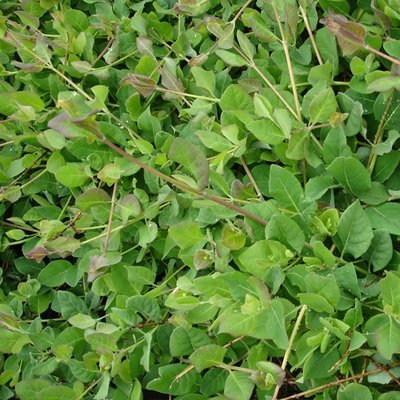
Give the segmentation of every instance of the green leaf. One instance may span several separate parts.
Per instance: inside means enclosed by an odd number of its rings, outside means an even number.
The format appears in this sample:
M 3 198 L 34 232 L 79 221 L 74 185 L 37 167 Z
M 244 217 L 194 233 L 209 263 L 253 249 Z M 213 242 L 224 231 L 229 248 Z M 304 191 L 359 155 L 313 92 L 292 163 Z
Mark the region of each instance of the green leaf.
M 398 289 L 400 282 L 400 278 L 399 274 L 395 272 L 389 271 L 383 279 L 379 282 L 379 286 L 381 291 L 381 296 L 384 308 L 389 314 L 393 314 L 400 317 L 400 294 Z
M 357 277 L 356 271 L 354 266 L 351 262 L 342 266 L 336 267 L 333 272 L 335 278 L 339 285 L 348 290 L 356 296 L 360 298 L 361 296 L 361 292 Z
M 137 197 L 133 194 L 129 194 L 122 197 L 118 202 L 116 206 L 116 213 L 118 213 L 125 224 L 128 221 L 130 216 L 134 216 L 136 217 L 140 215 L 141 211 L 141 206 L 139 201 Z
M 83 330 L 91 327 L 95 325 L 96 321 L 91 317 L 88 315 L 80 313 L 78 313 L 69 318 L 68 321 L 71 325 Z
M 179 380 L 176 379 L 176 376 L 183 372 L 188 367 L 183 364 L 172 364 L 168 365 L 162 366 L 158 369 L 159 378 L 156 378 L 147 383 L 146 389 L 176 396 L 187 394 L 191 392 L 192 388 L 199 380 L 199 376 L 197 372 L 193 370 L 183 374 Z
M 87 307 L 83 300 L 79 297 L 70 292 L 59 290 L 56 298 L 63 318 L 68 319 L 74 315 L 81 313 L 86 314 L 88 311 Z
M 202 240 L 203 236 L 199 226 L 196 222 L 188 221 L 184 221 L 170 227 L 168 231 L 169 236 L 175 243 L 175 244 L 181 248 L 186 248 L 192 246 Z
M 394 354 L 400 353 L 400 325 L 393 317 L 383 314 L 377 314 L 367 321 L 365 325 L 364 332 L 368 339 L 368 342 L 376 347 L 381 356 L 388 360 L 390 360 Z
M 303 198 L 303 191 L 300 183 L 290 171 L 276 165 L 272 165 L 270 170 L 269 185 L 269 190 L 271 194 L 278 202 L 281 206 L 290 210 L 300 213 L 301 202 Z
M 215 51 L 216 55 L 223 61 L 227 64 L 234 67 L 242 67 L 247 65 L 247 61 L 241 56 L 235 53 L 222 49 L 220 49 Z
M 361 206 L 358 200 L 347 208 L 341 216 L 337 228 L 337 234 L 341 241 L 341 248 L 342 254 L 350 254 L 356 258 L 365 253 L 368 249 L 372 241 L 373 235 L 372 228 L 368 218 L 365 212 Z
M 197 86 L 206 90 L 212 95 L 214 95 L 215 87 L 215 76 L 213 72 L 211 71 L 207 71 L 199 67 L 192 67 L 191 70 Z
M 327 171 L 342 185 L 353 193 L 353 194 L 357 195 L 371 188 L 371 179 L 369 174 L 367 170 L 360 161 L 352 157 L 338 157 L 327 167 Z
M 255 120 L 245 125 L 253 135 L 259 140 L 264 143 L 272 145 L 276 145 L 282 142 L 285 138 L 284 134 L 280 127 L 276 123 L 270 119 L 264 119 L 260 120 Z
M 316 95 L 311 102 L 309 111 L 310 115 L 310 119 L 313 124 L 327 122 L 333 113 L 335 113 L 337 108 L 337 104 L 334 92 L 331 88 L 326 88 Z
M 127 299 L 126 304 L 127 309 L 131 309 L 135 312 L 139 312 L 147 318 L 158 323 L 161 319 L 161 310 L 159 305 L 156 300 L 146 296 L 142 295 L 138 295 L 136 296 L 132 296 Z
M 199 189 L 202 190 L 208 185 L 209 167 L 208 162 L 201 149 L 189 142 L 184 139 L 180 138 L 176 138 L 173 142 L 170 148 L 168 155 L 169 158 L 174 161 L 181 164 L 190 171 L 190 172 L 197 180 Z
M 234 371 L 230 371 L 228 376 L 225 382 L 224 391 L 224 395 L 228 398 L 234 400 L 250 400 L 254 387 L 254 383 L 250 378 L 250 377 L 247 373 Z
M 207 334 L 203 331 L 197 328 L 193 327 L 189 329 L 186 329 L 182 327 L 176 327 L 172 333 L 169 340 L 169 344 L 171 355 L 175 357 L 179 357 L 191 354 L 195 350 L 202 347 L 206 346 L 210 344 L 210 339 Z
M 231 250 L 238 250 L 242 248 L 245 244 L 246 238 L 244 234 L 240 229 L 227 225 L 223 228 L 221 239 L 221 241 L 223 245 Z
M 55 260 L 46 265 L 46 267 L 41 270 L 38 276 L 38 280 L 42 285 L 50 287 L 55 287 L 60 286 L 65 283 L 67 278 L 67 274 L 75 268 L 70 262 L 63 260 Z
M 380 92 L 383 92 L 388 91 L 393 89 L 398 90 L 400 90 L 400 77 L 396 76 L 386 76 L 376 79 L 368 85 L 368 90 Z
M 200 372 L 205 369 L 222 364 L 227 349 L 223 347 L 214 344 L 210 344 L 199 348 L 190 355 L 189 359 L 192 364 L 198 372 Z
M 251 98 L 240 86 L 236 85 L 229 85 L 225 90 L 222 95 L 220 100 L 219 105 L 223 111 L 232 111 L 239 110 L 253 112 L 254 108 L 253 102 Z
M 76 204 L 83 212 L 93 207 L 100 206 L 107 206 L 111 203 L 111 198 L 108 193 L 103 190 L 98 188 L 94 188 L 87 191 L 78 196 L 76 200 Z
M 75 163 L 67 163 L 66 165 L 62 166 L 55 171 L 55 176 L 58 182 L 67 187 L 72 188 L 81 186 L 85 184 L 89 178 L 85 172 L 83 166 L 79 164 Z
M 389 232 L 385 229 L 378 229 L 373 231 L 373 238 L 370 246 L 367 252 L 362 256 L 366 259 L 372 264 L 374 272 L 384 269 L 389 263 L 392 258 L 393 254 L 393 244 Z
M 263 240 L 255 242 L 252 246 L 240 251 L 240 252 L 236 259 L 241 269 L 250 273 L 264 280 L 268 269 L 275 266 L 279 266 L 283 267 L 286 266 L 289 260 L 293 255 L 284 245 L 276 241 L 270 240 Z
M 299 254 L 303 248 L 305 241 L 305 235 L 296 222 L 289 218 L 284 215 L 276 214 L 271 219 L 266 227 L 265 234 L 266 232 L 266 239 L 274 239 L 279 241 L 287 246 L 291 248 Z
M 391 234 L 400 235 L 400 222 L 398 217 L 400 212 L 400 204 L 396 203 L 387 203 L 374 207 L 368 207 L 365 211 L 368 218 L 371 224 L 374 229 L 383 229 L 387 230 Z

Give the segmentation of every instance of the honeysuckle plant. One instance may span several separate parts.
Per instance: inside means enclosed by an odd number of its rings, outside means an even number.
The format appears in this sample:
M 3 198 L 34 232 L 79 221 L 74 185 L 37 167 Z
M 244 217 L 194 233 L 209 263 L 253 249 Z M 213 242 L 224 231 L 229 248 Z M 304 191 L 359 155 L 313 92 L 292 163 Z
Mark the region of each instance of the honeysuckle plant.
M 0 260 L 0 399 L 101 399 L 130 400 L 172 398 L 180 400 L 225 399 L 232 400 L 317 398 L 399 400 L 400 355 L 400 221 L 399 135 L 400 117 L 400 17 L 397 1 L 282 0 L 143 0 L 35 0 L 20 2 L 12 0 L 0 3 Z

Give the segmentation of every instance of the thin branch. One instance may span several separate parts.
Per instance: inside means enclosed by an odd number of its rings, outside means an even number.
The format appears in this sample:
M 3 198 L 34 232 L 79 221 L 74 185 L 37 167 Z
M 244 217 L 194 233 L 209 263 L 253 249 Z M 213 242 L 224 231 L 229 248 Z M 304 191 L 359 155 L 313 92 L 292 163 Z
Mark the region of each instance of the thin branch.
M 290 56 L 289 52 L 288 45 L 279 14 L 275 6 L 274 0 L 272 0 L 271 3 L 278 25 L 281 37 L 281 39 L 285 56 L 290 80 L 296 108 L 296 113 L 298 121 L 302 121 L 301 107 L 298 96 L 296 84 L 293 67 Z
M 239 17 L 240 17 L 243 12 L 249 5 L 253 0 L 247 0 L 244 4 L 240 9 L 233 19 L 230 22 L 230 23 L 235 24 L 235 23 Z
M 281 367 L 282 370 L 285 371 L 290 353 L 293 346 L 294 342 L 296 336 L 302 320 L 307 310 L 307 306 L 303 305 L 296 320 L 293 330 L 290 337 L 288 346 L 285 352 Z M 272 400 L 276 400 L 280 389 L 281 385 L 277 384 L 273 395 Z
M 280 399 L 281 400 L 289 400 L 301 398 L 332 387 L 340 385 L 340 384 L 355 380 L 379 373 L 385 370 L 381 367 L 376 369 L 357 374 L 350 377 L 337 380 L 302 392 Z M 397 362 L 385 367 L 387 370 L 391 369 L 395 367 L 400 366 L 400 362 Z
M 321 56 L 312 31 L 308 20 L 306 12 L 302 6 L 303 5 L 299 5 L 299 7 L 303 20 L 311 42 L 318 61 L 321 66 L 323 63 L 323 61 Z
M 113 189 L 111 201 L 111 205 L 110 210 L 105 239 L 104 243 L 103 256 L 105 256 L 106 255 L 109 243 L 110 235 L 111 231 L 111 227 L 113 216 L 115 204 L 116 195 L 117 191 L 118 182 L 117 180 L 114 184 Z
M 377 154 L 375 150 L 376 145 L 379 144 L 382 139 L 382 138 L 387 120 L 387 115 L 392 104 L 394 97 L 394 91 L 392 91 L 391 95 L 387 102 L 385 109 L 380 119 L 380 120 L 374 140 L 374 142 L 370 152 L 367 165 L 370 172 L 371 174 L 373 171 L 377 158 Z
M 249 168 L 243 156 L 242 157 L 241 155 L 240 160 L 245 171 L 258 197 L 262 200 L 263 198 L 263 196 Z

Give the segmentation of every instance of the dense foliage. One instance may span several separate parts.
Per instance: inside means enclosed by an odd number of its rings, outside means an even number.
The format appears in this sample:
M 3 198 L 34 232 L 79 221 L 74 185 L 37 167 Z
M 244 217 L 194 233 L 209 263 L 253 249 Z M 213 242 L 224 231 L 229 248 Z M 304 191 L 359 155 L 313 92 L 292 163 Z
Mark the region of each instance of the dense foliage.
M 400 117 L 400 8 L 398 0 L 247 0 L 28 0 L 0 1 L 0 252 L 0 399 L 158 399 L 165 395 L 182 400 L 222 398 L 232 400 L 295 398 L 313 394 L 319 399 L 399 399 L 400 355 L 400 168 L 399 135 Z

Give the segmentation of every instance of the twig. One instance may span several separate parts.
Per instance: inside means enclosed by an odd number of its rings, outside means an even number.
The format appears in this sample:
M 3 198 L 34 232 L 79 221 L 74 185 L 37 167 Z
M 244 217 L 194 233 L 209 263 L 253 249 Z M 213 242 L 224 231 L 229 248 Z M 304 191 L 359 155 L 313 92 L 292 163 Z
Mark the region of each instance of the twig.
M 252 1 L 253 0 L 247 0 L 235 16 L 230 23 L 235 24 L 235 23 L 240 16 L 243 12 L 249 5 Z
M 299 5 L 299 7 L 303 20 L 311 42 L 318 61 L 321 66 L 323 63 L 323 61 L 321 56 L 312 31 L 308 20 L 306 12 L 302 6 L 303 5 Z
M 368 168 L 370 172 L 371 173 L 372 173 L 376 163 L 377 155 L 375 149 L 376 145 L 381 141 L 384 131 L 384 128 L 387 121 L 386 118 L 393 101 L 394 97 L 394 91 L 392 91 L 391 95 L 387 102 L 384 112 L 381 117 L 380 120 L 374 140 L 374 142 L 369 155 L 368 164 Z
M 297 119 L 301 122 L 302 120 L 301 108 L 298 96 L 296 84 L 293 67 L 290 56 L 287 42 L 281 21 L 279 14 L 275 6 L 274 0 L 272 0 L 271 3 L 278 25 L 281 36 L 281 39 L 286 60 L 290 80 L 296 108 Z
M 392 380 L 398 384 L 400 387 L 400 380 L 388 369 L 387 369 L 385 365 L 380 363 L 379 362 L 372 359 L 373 358 L 368 358 L 374 365 L 380 368 L 382 368 L 383 371 L 392 378 Z
M 263 198 L 263 196 L 250 170 L 249 169 L 247 164 L 243 156 L 242 157 L 241 155 L 240 160 L 245 171 L 248 177 L 256 192 L 258 197 L 262 200 Z
M 376 374 L 383 371 L 383 368 L 378 368 L 373 370 L 362 372 L 364 373 L 357 374 L 347 378 L 340 379 L 336 381 L 325 384 L 293 395 L 280 399 L 281 400 L 286 400 L 297 399 L 314 393 L 323 390 L 339 385 L 343 383 L 358 379 L 363 378 L 367 376 Z M 397 362 L 385 367 L 387 369 L 391 369 L 395 367 L 400 366 L 400 362 Z
M 281 367 L 282 370 L 285 371 L 290 353 L 296 336 L 302 320 L 307 309 L 307 305 L 303 305 L 296 320 L 293 330 L 290 337 L 288 346 L 285 352 Z M 276 400 L 281 386 L 280 384 L 277 384 L 273 395 L 272 400 Z
M 111 205 L 110 210 L 105 239 L 104 243 L 103 256 L 105 256 L 106 255 L 109 243 L 110 235 L 111 231 L 111 227 L 113 215 L 115 204 L 116 195 L 118 183 L 118 181 L 117 180 L 114 184 L 113 189 L 111 201 Z

